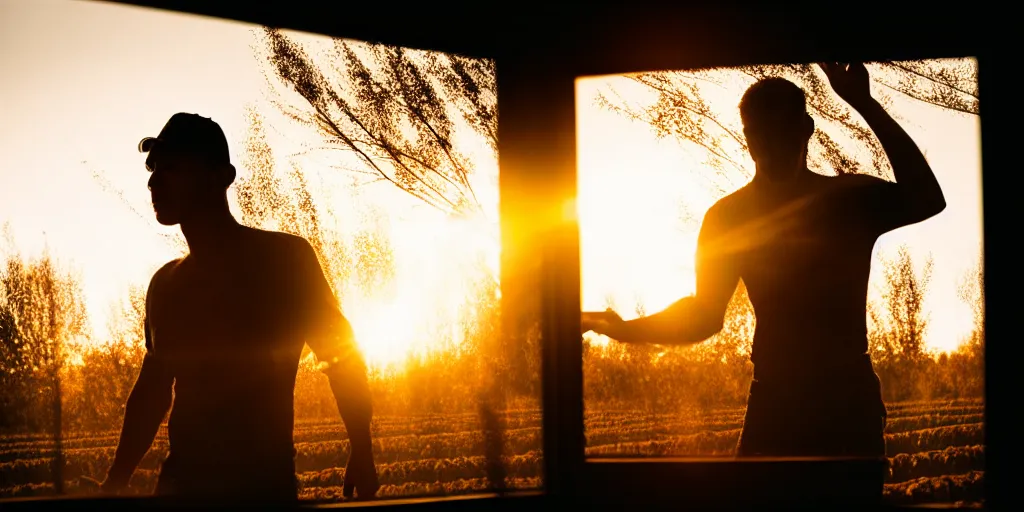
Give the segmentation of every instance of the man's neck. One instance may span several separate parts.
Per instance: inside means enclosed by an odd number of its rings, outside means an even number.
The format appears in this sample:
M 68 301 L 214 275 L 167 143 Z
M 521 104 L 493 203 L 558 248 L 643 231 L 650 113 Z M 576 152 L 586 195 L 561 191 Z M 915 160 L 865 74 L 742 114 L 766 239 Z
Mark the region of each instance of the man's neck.
M 769 177 L 780 174 L 758 169 L 755 173 L 754 179 L 752 181 L 757 187 L 767 191 L 789 191 L 796 192 L 802 189 L 803 185 L 807 184 L 810 179 L 814 178 L 814 173 L 805 166 L 784 180 L 773 180 Z
M 216 258 L 218 254 L 222 254 L 230 242 L 240 231 L 241 226 L 227 210 L 217 210 L 216 213 L 211 212 L 193 221 L 182 222 L 180 226 L 189 248 L 190 256 L 201 259 Z

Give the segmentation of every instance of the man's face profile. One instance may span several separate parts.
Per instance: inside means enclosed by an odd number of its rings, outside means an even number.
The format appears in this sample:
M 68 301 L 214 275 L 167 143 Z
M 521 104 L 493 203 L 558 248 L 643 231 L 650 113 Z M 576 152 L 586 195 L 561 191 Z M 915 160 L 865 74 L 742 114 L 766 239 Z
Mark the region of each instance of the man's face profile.
M 152 173 L 147 185 L 151 192 L 151 198 L 157 221 L 166 226 L 176 225 L 189 216 L 201 202 L 204 195 L 209 195 L 210 180 L 204 178 L 199 162 L 185 154 L 173 151 L 167 148 L 156 147 L 150 152 L 146 161 L 146 168 Z

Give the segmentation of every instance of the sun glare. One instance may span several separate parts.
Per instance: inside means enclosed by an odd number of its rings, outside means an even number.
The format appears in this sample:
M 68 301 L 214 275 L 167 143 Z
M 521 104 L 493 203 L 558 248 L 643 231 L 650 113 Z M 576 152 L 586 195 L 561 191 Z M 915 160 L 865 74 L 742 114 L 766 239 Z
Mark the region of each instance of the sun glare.
M 380 294 L 378 290 L 349 287 L 342 294 L 342 307 L 353 326 L 358 344 L 369 364 L 380 368 L 400 366 L 410 356 L 421 356 L 433 351 L 442 351 L 457 347 L 463 342 L 463 319 L 472 312 L 474 303 L 488 298 L 477 293 L 481 280 L 497 279 L 497 249 L 488 227 L 482 223 L 431 213 L 410 219 L 392 220 L 389 227 L 395 268 L 390 280 L 383 284 L 393 293 Z

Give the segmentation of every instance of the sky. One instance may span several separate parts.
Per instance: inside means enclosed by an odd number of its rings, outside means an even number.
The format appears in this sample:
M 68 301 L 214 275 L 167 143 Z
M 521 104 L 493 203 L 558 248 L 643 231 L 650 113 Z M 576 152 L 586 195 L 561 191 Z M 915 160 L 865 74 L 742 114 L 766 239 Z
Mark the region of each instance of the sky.
M 271 120 L 271 144 L 281 165 L 298 165 L 313 174 L 345 225 L 358 225 L 357 215 L 369 204 L 387 210 L 399 269 L 400 295 L 384 301 L 358 295 L 344 304 L 372 361 L 395 361 L 413 347 L 430 345 L 418 323 L 402 327 L 390 320 L 396 311 L 420 307 L 424 323 L 432 313 L 426 306 L 442 287 L 455 295 L 446 279 L 459 272 L 459 263 L 444 253 L 444 240 L 455 241 L 464 231 L 402 198 L 403 193 L 383 187 L 354 189 L 323 168 L 323 160 L 294 157 L 310 135 L 276 118 L 266 100 L 267 86 L 253 47 L 253 25 L 106 3 L 65 0 L 0 0 L 0 67 L 6 74 L 0 85 L 0 155 L 0 223 L 9 221 L 20 252 L 31 255 L 47 247 L 52 255 L 80 275 L 95 332 L 103 332 L 111 302 L 122 298 L 129 284 L 145 285 L 155 269 L 179 253 L 161 237 L 177 229 L 156 224 L 149 205 L 144 158 L 135 148 L 140 137 L 155 135 L 174 112 L 196 112 L 220 122 L 231 144 L 231 157 L 238 167 L 247 130 L 246 106 L 257 105 Z M 592 105 L 593 94 L 616 80 L 605 77 L 578 81 L 580 192 L 578 203 L 581 228 L 584 309 L 603 308 L 608 295 L 625 306 L 621 313 L 628 318 L 634 297 L 642 297 L 650 312 L 692 292 L 693 233 L 681 232 L 676 222 L 680 199 L 702 212 L 713 200 L 688 178 L 695 165 L 674 141 L 656 140 L 648 127 Z M 980 163 L 977 118 L 959 117 L 903 101 L 897 107 L 912 123 L 905 125 L 929 158 L 947 195 L 948 209 L 929 221 L 889 233 L 878 243 L 883 252 L 908 242 L 916 255 L 932 254 L 936 262 L 929 304 L 934 326 L 928 344 L 938 348 L 952 348 L 970 323 L 969 312 L 955 297 L 956 280 L 978 259 L 980 239 Z M 478 194 L 496 211 L 496 161 L 481 152 Z M 124 193 L 123 203 L 112 190 Z

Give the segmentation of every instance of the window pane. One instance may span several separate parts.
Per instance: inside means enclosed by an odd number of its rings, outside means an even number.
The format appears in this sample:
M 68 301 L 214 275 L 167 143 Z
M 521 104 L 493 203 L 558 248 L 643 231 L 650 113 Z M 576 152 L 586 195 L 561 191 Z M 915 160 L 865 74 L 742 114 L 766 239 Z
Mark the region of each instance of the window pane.
M 212 486 L 253 485 L 244 472 L 262 464 L 232 456 L 267 447 L 271 424 L 293 422 L 294 467 L 301 499 L 339 500 L 352 447 L 338 405 L 359 390 L 359 371 L 338 371 L 338 397 L 332 392 L 330 364 L 345 367 L 343 326 L 330 314 L 332 294 L 352 327 L 357 351 L 368 367 L 373 461 L 384 498 L 535 488 L 542 484 L 536 336 L 522 334 L 528 344 L 510 345 L 500 322 L 495 63 L 433 52 L 401 49 L 161 11 L 100 3 L 41 4 L 25 2 L 5 7 L 3 45 L 25 50 L 0 57 L 13 81 L 0 143 L 5 156 L 0 175 L 0 219 L 8 223 L 0 305 L 3 376 L 0 451 L 0 497 L 94 494 L 113 464 L 128 400 L 149 351 L 157 376 L 140 402 L 157 403 L 167 373 L 174 381 L 173 406 L 132 475 L 125 494 L 151 494 L 168 471 L 169 435 L 181 437 L 179 464 L 219 464 Z M 158 148 L 173 147 L 169 127 L 148 155 L 135 151 L 141 137 L 157 135 L 174 112 L 197 113 L 220 124 L 237 174 L 227 191 L 228 210 L 244 226 L 299 235 L 310 246 L 310 274 L 304 274 L 299 241 L 248 233 L 272 247 L 297 247 L 290 257 L 254 249 L 228 254 L 216 273 L 198 255 L 161 274 L 162 306 L 153 306 L 151 279 L 167 262 L 191 252 L 177 223 L 202 196 L 173 196 L 204 186 Z M 215 361 L 213 349 L 226 340 L 247 345 Z M 190 434 L 222 441 L 200 449 Z M 248 437 L 255 439 L 243 450 L 221 450 Z M 207 344 L 185 350 L 181 342 L 205 339 Z M 312 293 L 319 282 L 329 294 Z
M 582 294 L 584 312 L 614 311 L 626 321 L 649 316 L 648 324 L 628 323 L 615 335 L 583 334 L 587 456 L 735 456 L 746 424 L 752 452 L 814 450 L 804 439 L 785 441 L 802 424 L 827 420 L 857 407 L 854 398 L 883 403 L 887 414 L 884 431 L 866 437 L 882 441 L 891 464 L 885 485 L 887 499 L 900 503 L 979 500 L 984 472 L 983 402 L 984 354 L 979 124 L 976 60 L 966 59 L 868 64 L 871 96 L 906 130 L 927 158 L 947 203 L 938 215 L 925 202 L 927 183 L 912 190 L 914 165 L 900 166 L 898 180 L 877 135 L 886 120 L 867 103 L 856 110 L 835 92 L 820 67 L 805 65 L 769 66 L 583 78 L 577 81 Z M 746 132 L 739 105 L 749 86 L 767 77 L 783 77 L 802 89 L 813 127 L 797 119 L 785 130 L 786 89 L 751 107 Z M 801 196 L 769 179 L 773 169 L 799 169 L 800 154 L 807 137 L 805 187 L 864 183 L 862 191 Z M 846 358 L 856 364 L 858 352 L 869 354 L 871 366 L 860 363 L 863 386 L 841 385 L 822 391 L 838 381 L 840 340 L 850 338 Z M 756 371 L 763 408 L 746 411 Z M 652 315 L 695 293 L 697 297 L 677 304 L 663 328 Z M 910 192 L 864 176 L 819 177 L 858 174 L 906 184 Z M 856 434 L 831 434 L 819 440 L 828 446 Z M 706 289 L 698 290 L 698 257 L 706 279 Z M 827 201 L 794 201 L 798 197 L 829 197 Z M 702 228 L 707 230 L 703 249 L 697 244 Z

